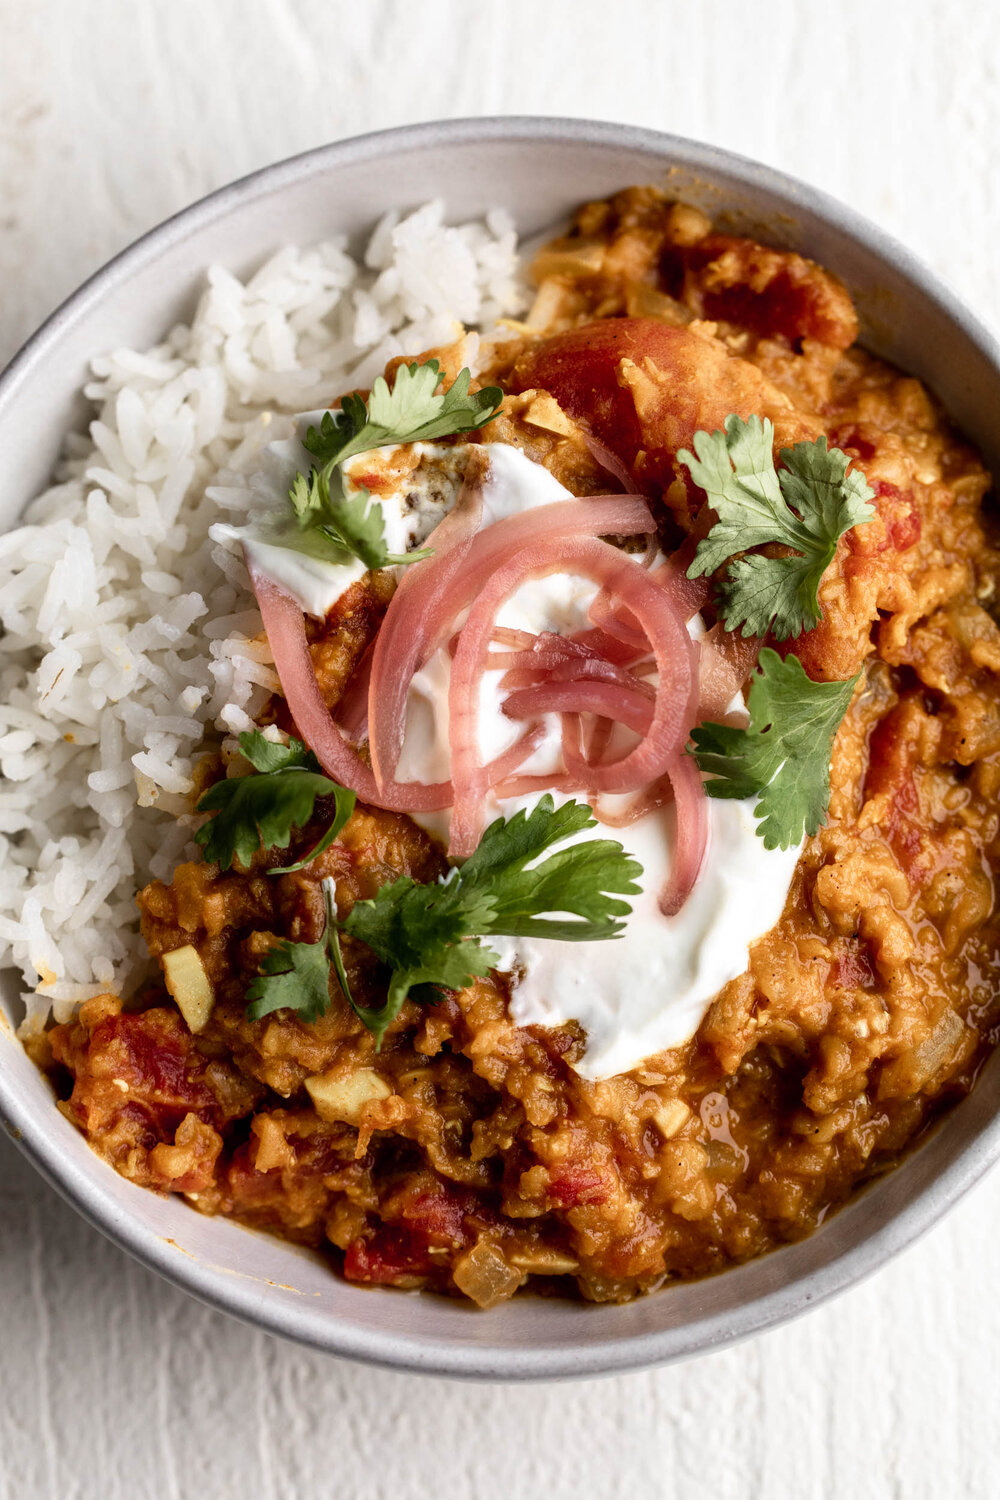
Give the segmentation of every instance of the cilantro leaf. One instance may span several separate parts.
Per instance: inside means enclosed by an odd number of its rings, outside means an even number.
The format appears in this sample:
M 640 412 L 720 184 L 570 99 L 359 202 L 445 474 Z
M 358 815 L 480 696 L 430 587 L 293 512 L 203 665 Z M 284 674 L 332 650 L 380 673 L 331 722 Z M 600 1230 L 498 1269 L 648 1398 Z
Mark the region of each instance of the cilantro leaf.
M 268 774 L 292 769 L 319 770 L 319 765 L 313 753 L 300 741 L 290 736 L 288 744 L 267 738 L 260 730 L 255 730 L 239 735 L 240 750 L 257 772 Z
M 440 883 L 420 885 L 405 875 L 381 888 L 374 899 L 357 903 L 342 925 L 345 932 L 366 944 L 391 971 L 386 1003 L 377 1009 L 358 1006 L 348 992 L 352 1006 L 380 1044 L 386 1029 L 397 1016 L 411 989 L 419 984 L 456 990 L 487 974 L 499 957 L 470 935 L 490 921 L 493 907 L 488 897 L 466 899 L 454 877 Z
M 715 590 L 725 628 L 785 640 L 815 626 L 822 616 L 817 591 L 823 574 L 834 558 L 839 538 L 854 526 L 871 520 L 873 492 L 860 471 L 847 472 L 850 458 L 838 448 L 828 449 L 826 436 L 781 451 L 782 470 L 775 470 L 773 458 L 773 428 L 770 421 L 729 415 L 723 431 L 694 434 L 695 455 L 683 449 L 677 455 L 706 494 L 719 519 L 698 546 L 687 575 L 693 578 L 716 571 L 737 554 L 768 543 L 780 543 L 796 550 L 793 556 L 774 558 L 752 553 L 733 560 Z
M 287 746 L 269 741 L 257 729 L 240 735 L 240 749 L 258 774 L 219 780 L 203 794 L 196 810 L 216 814 L 194 834 L 205 859 L 226 870 L 236 860 L 246 869 L 260 848 L 287 847 L 291 841 L 293 828 L 303 826 L 311 820 L 317 797 L 334 796 L 335 816 L 322 838 L 305 859 L 272 873 L 288 873 L 313 859 L 335 839 L 354 810 L 355 794 L 322 774 L 318 761 L 299 740 L 292 738 Z
M 493 902 L 487 895 L 465 895 L 456 871 L 439 883 L 419 884 L 406 875 L 383 886 L 372 899 L 357 902 L 344 923 L 344 930 L 367 945 L 385 964 L 402 969 L 421 965 L 431 945 L 450 946 L 488 925 L 493 915 Z
M 262 973 L 247 987 L 247 1018 L 254 1021 L 278 1009 L 291 1009 L 306 1023 L 314 1022 L 329 1011 L 331 964 L 342 993 L 380 1045 L 385 1033 L 413 987 L 424 984 L 451 989 L 461 988 L 487 973 L 499 957 L 477 941 L 460 942 L 461 930 L 454 927 L 454 943 L 445 935 L 416 949 L 404 922 L 395 934 L 388 934 L 378 956 L 393 968 L 384 1005 L 375 1008 L 358 1005 L 353 998 L 343 961 L 336 912 L 334 882 L 328 878 L 322 882 L 326 919 L 325 931 L 320 940 L 312 944 L 283 941 L 265 955 L 261 963 Z M 407 877 L 383 889 L 445 890 L 444 886 L 419 887 Z M 406 964 L 393 965 L 393 954 L 411 960 Z M 401 906 L 402 890 L 390 905 Z M 391 948 L 393 937 L 401 944 L 398 951 Z
M 313 944 L 283 941 L 263 956 L 261 963 L 262 973 L 246 989 L 246 998 L 253 1003 L 247 1005 L 247 1019 L 257 1020 L 278 1009 L 286 1008 L 295 1011 L 304 1022 L 313 1022 L 326 1013 L 330 1004 L 329 987 L 330 964 L 325 941 Z
M 433 359 L 422 364 L 415 362 L 398 366 L 391 391 L 383 375 L 375 378 L 367 404 L 356 393 L 344 397 L 340 411 L 324 413 L 319 430 L 311 426 L 302 443 L 323 464 L 341 464 L 352 456 L 391 444 L 428 440 L 480 428 L 497 416 L 502 402 L 502 391 L 495 386 L 470 394 L 471 371 L 465 367 L 447 391 L 438 391 L 443 379 L 438 361 Z
M 751 680 L 748 702 L 751 723 L 744 729 L 711 722 L 695 727 L 691 735 L 698 767 L 709 776 L 704 790 L 716 798 L 757 798 L 755 810 L 759 833 L 767 849 L 798 847 L 805 835 L 814 835 L 825 820 L 830 799 L 830 761 L 834 739 L 862 672 L 847 681 L 817 682 L 809 678 L 796 655 L 783 658 L 768 647 L 760 653 L 759 668 Z
M 323 936 L 316 943 L 281 942 L 265 954 L 261 962 L 262 973 L 247 986 L 246 997 L 251 1003 L 245 1008 L 248 1020 L 257 1020 L 278 1009 L 291 1009 L 306 1023 L 314 1022 L 327 1013 L 330 1005 L 330 988 L 331 944 L 336 945 L 335 971 L 344 994 L 350 996 L 336 935 L 335 885 L 332 879 L 326 878 L 321 882 L 327 922 Z
M 376 1038 L 377 1047 L 381 1046 L 385 1033 L 409 996 L 420 986 L 427 986 L 428 993 L 419 997 L 431 1001 L 443 991 L 460 989 L 472 983 L 476 977 L 484 977 L 499 961 L 499 956 L 475 938 L 452 945 L 442 942 L 427 944 L 421 962 L 391 970 L 385 1003 L 377 1008 L 358 1005 L 347 990 L 347 996 L 354 1011 Z
M 619 936 L 631 904 L 615 897 L 640 893 L 635 879 L 643 872 L 638 862 L 625 855 L 620 843 L 608 839 L 588 840 L 575 844 L 528 868 L 547 849 L 597 824 L 588 804 L 570 801 L 554 809 L 553 798 L 546 793 L 529 813 L 523 809 L 509 819 L 498 819 L 488 827 L 476 851 L 456 875 L 467 899 L 487 891 L 493 902 L 492 918 L 481 930 L 495 935 L 551 937 L 566 941 L 590 941 Z M 566 912 L 581 920 L 555 920 L 537 915 L 544 912 Z
M 382 509 L 363 488 L 353 495 L 346 494 L 340 470 L 324 468 L 311 470 L 309 476 L 297 473 L 288 495 L 301 530 L 308 530 L 328 544 L 325 550 L 333 562 L 341 562 L 354 555 L 370 570 L 417 561 L 430 555 L 428 548 L 400 554 L 390 553 L 385 545 Z
M 296 472 L 288 497 L 300 530 L 311 532 L 312 548 L 338 563 L 356 556 L 368 570 L 411 563 L 429 555 L 427 549 L 395 554 L 386 549 L 382 508 L 364 488 L 350 496 L 345 487 L 342 466 L 351 457 L 393 443 L 410 443 L 480 428 L 499 414 L 503 392 L 495 386 L 470 394 L 471 371 L 464 368 L 446 392 L 437 390 L 442 382 L 438 360 L 400 365 L 391 391 L 384 377 L 376 377 L 367 403 L 356 393 L 344 396 L 340 410 L 324 412 L 319 428 L 309 427 L 302 444 L 316 460 L 308 475 Z

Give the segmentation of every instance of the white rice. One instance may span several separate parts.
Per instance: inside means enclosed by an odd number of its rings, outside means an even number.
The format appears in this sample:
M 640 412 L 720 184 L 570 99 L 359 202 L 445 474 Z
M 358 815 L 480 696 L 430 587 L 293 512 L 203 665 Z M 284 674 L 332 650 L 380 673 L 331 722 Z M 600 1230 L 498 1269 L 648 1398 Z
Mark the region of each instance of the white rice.
M 278 682 L 241 561 L 208 539 L 209 525 L 246 496 L 239 482 L 282 414 L 322 406 L 351 385 L 367 385 L 390 357 L 453 341 L 461 323 L 485 326 L 523 307 L 515 233 L 509 217 L 496 210 L 483 222 L 447 228 L 442 203 L 434 202 L 405 217 L 391 213 L 376 227 L 360 266 L 338 241 L 278 252 L 244 284 L 222 267 L 211 267 L 194 319 L 149 351 L 120 350 L 94 360 L 86 394 L 97 409 L 87 435 L 70 434 L 56 482 L 29 506 L 19 529 L 0 537 L 0 965 L 17 967 L 27 986 L 25 1027 L 40 1026 L 50 1012 L 64 1020 L 81 1001 L 108 988 L 127 993 L 146 972 L 135 903 L 136 891 L 151 878 L 169 879 L 177 861 L 195 855 L 189 793 L 198 758 L 251 723 Z

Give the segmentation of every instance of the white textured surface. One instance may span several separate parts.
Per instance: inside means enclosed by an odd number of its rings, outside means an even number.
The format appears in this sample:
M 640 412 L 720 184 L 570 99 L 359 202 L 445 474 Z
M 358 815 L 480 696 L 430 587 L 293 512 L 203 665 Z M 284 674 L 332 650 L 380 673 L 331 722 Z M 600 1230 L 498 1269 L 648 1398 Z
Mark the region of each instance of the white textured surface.
M 968 0 L 753 0 L 425 0 L 0 0 L 0 363 L 64 294 L 134 236 L 201 194 L 261 164 L 330 139 L 408 120 L 485 112 L 545 112 L 623 119 L 707 139 L 787 169 L 829 189 L 901 236 L 991 320 L 998 323 L 1000 9 Z M 417 1500 L 440 1494 L 462 1500 L 652 1500 L 787 1500 L 995 1496 L 1000 1458 L 1000 1302 L 997 1298 L 1000 1180 L 987 1181 L 939 1229 L 866 1285 L 788 1329 L 676 1369 L 582 1385 L 499 1390 L 426 1382 L 340 1365 L 271 1340 L 209 1312 L 131 1263 L 79 1220 L 0 1139 L 0 1500 L 167 1500 L 336 1496 L 338 1500 Z

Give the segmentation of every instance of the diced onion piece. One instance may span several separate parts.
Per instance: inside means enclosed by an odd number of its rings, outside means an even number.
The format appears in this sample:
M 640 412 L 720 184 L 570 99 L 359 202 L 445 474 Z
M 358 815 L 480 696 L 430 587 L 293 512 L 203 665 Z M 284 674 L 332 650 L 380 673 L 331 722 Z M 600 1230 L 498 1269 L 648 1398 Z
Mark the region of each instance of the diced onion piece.
M 329 1122 L 338 1121 L 358 1126 L 365 1106 L 392 1096 L 393 1089 L 374 1069 L 360 1068 L 348 1074 L 334 1073 L 314 1076 L 306 1079 L 305 1086 L 320 1118 Z
M 263 1112 L 252 1117 L 251 1130 L 252 1163 L 257 1172 L 269 1172 L 293 1166 L 295 1162 L 295 1153 L 282 1126 L 274 1115 Z
M 509 1264 L 497 1246 L 485 1238 L 481 1239 L 455 1263 L 452 1276 L 460 1290 L 481 1308 L 489 1308 L 512 1297 L 523 1281 L 523 1273 Z
M 949 1008 L 943 1011 L 930 1035 L 916 1046 L 908 1049 L 884 1066 L 879 1077 L 877 1098 L 884 1099 L 915 1094 L 925 1087 L 944 1065 L 952 1063 L 969 1033 L 961 1017 Z
M 551 277 L 577 276 L 588 273 L 598 273 L 603 265 L 607 251 L 605 244 L 599 241 L 574 242 L 564 239 L 546 246 L 533 259 L 531 270 L 532 278 L 538 284 Z
M 197 949 L 190 944 L 162 955 L 162 964 L 166 986 L 192 1034 L 200 1032 L 207 1023 L 215 1002 L 214 991 Z
M 692 1112 L 689 1106 L 680 1098 L 665 1100 L 656 1110 L 651 1117 L 664 1140 L 670 1140 L 681 1130 L 691 1116 Z

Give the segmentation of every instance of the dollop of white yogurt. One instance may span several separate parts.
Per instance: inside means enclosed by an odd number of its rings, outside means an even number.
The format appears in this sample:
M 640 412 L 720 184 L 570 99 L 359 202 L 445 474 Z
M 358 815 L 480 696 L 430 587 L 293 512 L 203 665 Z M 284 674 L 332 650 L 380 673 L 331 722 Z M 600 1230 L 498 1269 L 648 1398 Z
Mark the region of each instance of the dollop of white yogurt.
M 516 1024 L 549 1027 L 575 1019 L 585 1030 L 588 1045 L 575 1070 L 592 1081 L 627 1072 L 657 1053 L 690 1040 L 719 989 L 746 969 L 749 946 L 778 922 L 800 850 L 768 851 L 756 833 L 751 802 L 709 799 L 709 846 L 700 878 L 678 915 L 667 919 L 659 912 L 658 895 L 670 871 L 675 843 L 674 809 L 660 809 L 620 830 L 596 825 L 573 840 L 614 837 L 642 864 L 641 888 L 620 940 L 575 943 L 548 939 L 489 938 L 512 982 L 510 1008 Z M 337 569 L 293 551 L 273 530 L 283 524 L 277 503 L 269 515 L 266 501 L 284 501 L 295 470 L 308 466 L 309 456 L 297 437 L 266 449 L 265 478 L 255 480 L 266 502 L 247 528 L 227 528 L 226 536 L 241 540 L 250 558 L 311 613 L 323 616 L 363 567 Z M 416 474 L 427 473 L 419 485 L 411 473 L 399 493 L 380 498 L 391 550 L 419 546 L 458 495 L 467 447 L 426 445 Z M 447 710 L 451 657 L 442 649 L 415 675 L 410 689 L 404 743 L 397 774 L 400 780 L 436 781 L 450 776 Z M 569 633 L 589 626 L 588 610 L 598 589 L 589 578 L 558 573 L 525 582 L 501 607 L 497 623 L 519 630 Z M 492 443 L 484 493 L 485 525 L 539 505 L 573 498 L 548 471 L 514 447 Z M 479 708 L 480 752 L 488 760 L 515 742 L 524 727 L 503 715 L 498 671 L 483 675 Z M 533 773 L 555 772 L 562 765 L 559 715 L 547 715 L 543 738 L 520 770 Z M 487 798 L 486 821 L 533 806 L 537 797 L 499 799 Z M 447 841 L 449 812 L 418 816 L 424 828 Z M 299 434 L 322 414 L 296 418 Z M 702 630 L 700 618 L 690 627 L 696 635 Z

